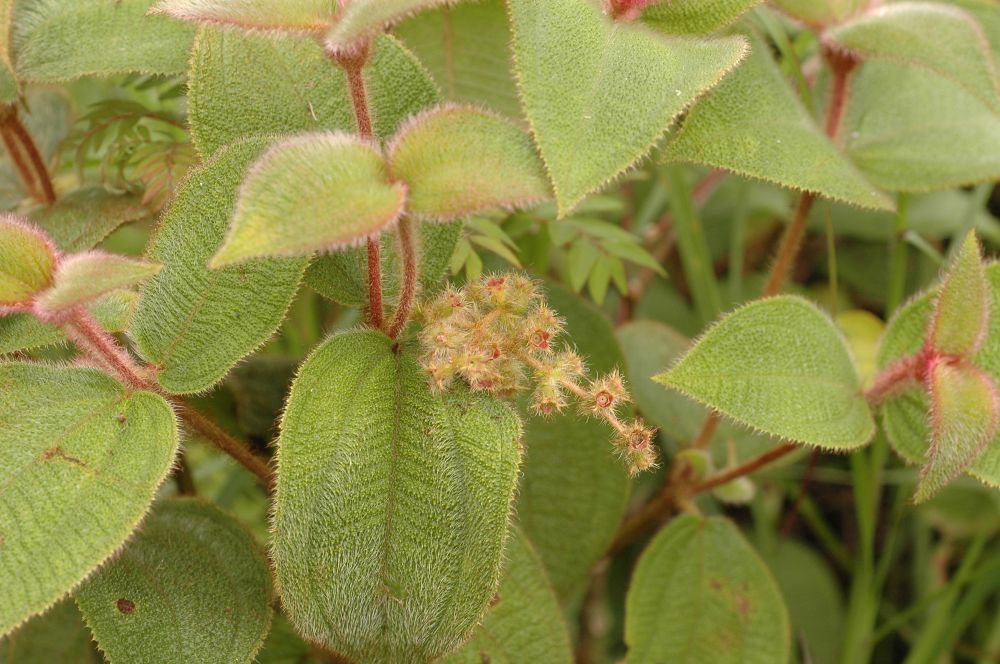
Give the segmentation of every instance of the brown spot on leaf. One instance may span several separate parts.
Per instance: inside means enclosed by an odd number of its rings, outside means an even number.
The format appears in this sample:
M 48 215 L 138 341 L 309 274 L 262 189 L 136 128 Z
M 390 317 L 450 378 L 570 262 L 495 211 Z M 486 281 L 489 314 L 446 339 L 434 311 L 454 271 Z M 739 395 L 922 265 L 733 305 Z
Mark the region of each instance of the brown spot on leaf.
M 722 589 L 722 583 L 717 579 L 713 578 L 709 580 L 710 587 L 713 591 L 720 592 Z
M 134 612 L 136 608 L 134 602 L 125 598 L 121 598 L 117 600 L 116 605 L 119 612 L 125 615 L 129 615 Z
M 42 460 L 47 461 L 58 459 L 77 466 L 87 470 L 91 470 L 87 463 L 66 453 L 60 446 L 55 446 L 44 451 L 41 456 Z

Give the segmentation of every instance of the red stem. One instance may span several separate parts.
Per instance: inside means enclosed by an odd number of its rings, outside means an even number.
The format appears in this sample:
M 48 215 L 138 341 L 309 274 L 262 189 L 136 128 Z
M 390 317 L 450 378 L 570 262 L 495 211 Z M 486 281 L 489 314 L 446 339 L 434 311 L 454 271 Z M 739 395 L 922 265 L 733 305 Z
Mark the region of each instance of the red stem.
M 804 234 L 807 219 L 816 198 L 814 194 L 807 192 L 802 194 L 792 220 L 784 233 L 770 274 L 764 290 L 764 296 L 771 296 L 780 292 L 797 258 Z
M 275 479 L 273 474 L 268 464 L 249 449 L 245 444 L 229 435 L 216 424 L 186 403 L 176 403 L 179 417 L 192 428 L 233 458 L 250 471 L 260 478 L 269 492 L 273 492 Z
M 42 194 L 40 193 L 32 170 L 20 148 L 15 137 L 6 124 L 0 125 L 0 136 L 20 178 L 29 196 L 38 200 L 42 200 Z
M 391 339 L 396 339 L 407 323 L 411 312 L 418 284 L 417 274 L 416 243 L 411 222 L 408 217 L 403 216 L 398 223 L 398 230 L 403 262 L 403 281 L 400 300 L 388 333 Z
M 48 206 L 56 201 L 56 193 L 47 167 L 32 137 L 14 111 L 6 118 L 6 124 L 22 145 L 33 167 L 42 189 L 42 196 L 40 200 Z
M 714 476 L 692 487 L 690 494 L 694 495 L 715 489 L 736 479 L 752 473 L 764 466 L 799 448 L 796 443 L 784 443 L 760 455 L 741 465 Z

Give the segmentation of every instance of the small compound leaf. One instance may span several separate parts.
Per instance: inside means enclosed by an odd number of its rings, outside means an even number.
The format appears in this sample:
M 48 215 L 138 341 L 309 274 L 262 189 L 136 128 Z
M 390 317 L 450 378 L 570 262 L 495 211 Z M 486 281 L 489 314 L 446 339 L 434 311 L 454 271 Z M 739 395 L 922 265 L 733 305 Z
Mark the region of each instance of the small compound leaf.
M 118 194 L 110 192 L 102 186 L 87 186 L 60 197 L 54 204 L 35 208 L 26 214 L 32 222 L 46 232 L 59 249 L 66 252 L 84 251 L 94 247 L 120 226 L 150 217 L 151 211 L 141 204 L 141 196 L 133 194 Z
M 861 392 L 861 381 L 842 335 L 828 317 L 808 301 L 794 296 L 781 296 L 755 301 L 725 316 L 709 329 L 672 369 L 654 379 L 682 392 L 744 424 L 771 435 L 824 448 L 847 450 L 862 446 L 871 439 L 875 428 L 870 410 Z
M 511 118 L 520 118 L 521 114 L 508 46 L 511 38 L 503 0 L 476 0 L 421 13 L 395 27 L 394 33 L 419 59 L 431 74 L 447 100 L 486 106 Z
M 928 334 L 928 346 L 941 354 L 964 357 L 973 354 L 981 348 L 988 332 L 990 315 L 990 301 L 989 288 L 982 260 L 980 247 L 974 233 L 969 233 L 964 240 L 952 266 L 939 288 Z
M 216 507 L 191 499 L 173 499 L 156 503 L 139 532 L 113 561 L 98 571 L 74 596 L 100 648 L 111 664 L 211 664 L 220 663 L 245 664 L 252 661 L 270 627 L 272 594 L 270 572 L 264 555 L 250 533 Z
M 338 0 L 268 0 L 264 2 L 257 0 L 157 0 L 148 12 L 152 15 L 163 14 L 183 20 L 227 25 L 249 30 L 284 31 L 307 34 L 322 34 L 329 26 L 338 8 Z
M 339 15 L 336 22 L 326 35 L 324 41 L 326 49 L 332 53 L 346 53 L 355 52 L 386 29 L 412 15 L 421 11 L 454 3 L 458 0 L 352 0 Z
M 189 112 L 192 135 L 197 151 L 206 159 L 223 146 L 251 135 L 291 134 L 329 130 L 355 131 L 356 127 L 345 74 L 333 64 L 316 41 L 289 36 L 247 33 L 206 26 L 199 31 L 193 50 L 189 75 Z M 392 136 L 407 117 L 439 101 L 435 85 L 416 58 L 391 37 L 383 36 L 377 40 L 364 72 L 375 136 L 382 139 Z
M 376 331 L 354 331 L 332 337 L 303 364 L 289 397 L 278 444 L 278 475 L 273 524 L 275 535 L 273 557 L 283 605 L 290 619 L 304 637 L 326 645 L 356 661 L 421 662 L 441 656 L 459 646 L 477 625 L 496 589 L 520 457 L 518 418 L 508 406 L 492 398 L 459 390 L 435 396 L 412 348 L 394 349 L 394 341 Z
M 642 554 L 633 574 L 626 600 L 625 640 L 629 649 L 626 663 L 667 662 L 674 664 L 781 664 L 789 661 L 791 639 L 788 613 L 779 589 L 769 570 L 733 524 L 725 518 L 713 517 L 703 520 L 695 516 L 685 515 L 676 518 L 654 538 Z
M 678 0 L 668 0 L 648 6 L 641 15 L 642 22 L 656 30 L 668 34 L 705 34 L 719 30 L 732 24 L 753 7 L 759 4 L 763 0 Z
M 891 191 L 924 192 L 1000 179 L 1000 114 L 957 83 L 930 71 L 886 61 L 873 60 L 865 63 L 851 81 L 851 100 L 845 115 L 842 135 L 848 155 L 867 177 L 878 186 Z
M 996 435 L 1000 418 L 1000 398 L 993 380 L 984 372 L 971 365 L 956 365 L 941 362 L 933 364 L 928 373 L 927 385 L 931 401 L 930 418 L 931 438 L 926 461 L 922 469 L 914 498 L 915 502 L 923 502 L 938 493 L 944 486 L 967 470 L 983 452 Z
M 516 74 L 523 107 L 554 186 L 560 215 L 567 215 L 587 194 L 601 188 L 646 155 L 679 113 L 715 84 L 746 55 L 747 45 L 742 37 L 702 40 L 660 36 L 638 25 L 617 24 L 601 13 L 598 3 L 582 0 L 511 0 L 508 4 L 512 24 Z
M 37 302 L 49 312 L 60 312 L 77 305 L 89 302 L 116 290 L 139 284 L 157 274 L 162 269 L 161 265 L 123 256 L 94 251 L 65 257 L 60 260 L 55 273 L 53 286 L 37 297 Z
M 0 355 L 35 349 L 65 343 L 67 339 L 61 330 L 55 325 L 41 322 L 33 314 L 19 313 L 0 317 Z M 138 294 L 129 290 L 116 290 L 86 304 L 86 308 L 106 331 L 116 333 L 123 332 L 131 325 L 138 303 Z
M 416 116 L 400 130 L 388 148 L 388 159 L 393 177 L 406 183 L 409 191 L 407 212 L 416 217 L 439 221 L 457 219 L 482 210 L 495 207 L 509 208 L 526 206 L 549 198 L 549 188 L 543 166 L 527 134 L 512 122 L 492 113 L 472 107 L 446 105 Z
M 73 600 L 66 599 L 50 609 L 43 615 L 35 617 L 7 637 L 0 638 L 0 660 L 8 664 L 41 664 L 54 663 L 77 664 L 102 664 L 103 660 L 91 642 L 91 636 Z
M 90 75 L 99 76 L 127 73 L 174 75 L 185 71 L 195 28 L 164 17 L 149 17 L 145 15 L 152 0 L 117 0 L 111 3 L 104 0 L 35 0 L 15 3 L 13 49 L 19 78 L 24 81 L 43 82 L 63 82 Z
M 366 141 L 340 133 L 317 133 L 300 135 L 275 142 L 251 167 L 241 187 L 228 237 L 211 262 L 211 267 L 217 268 L 265 256 L 307 256 L 319 251 L 331 251 L 376 237 L 397 221 L 406 201 L 406 186 L 389 181 L 383 157 L 377 147 Z
M 32 615 L 40 614 L 75 587 L 123 544 L 144 516 L 156 490 L 171 468 L 178 445 L 177 420 L 164 398 L 145 391 L 131 393 L 107 375 L 94 370 L 18 363 L 0 365 L 0 539 L 3 543 L 0 570 L 0 634 L 6 634 Z
M 823 34 L 832 44 L 864 58 L 882 58 L 926 68 L 953 80 L 994 109 L 1000 110 L 1000 83 L 990 47 L 982 28 L 971 15 L 954 6 L 930 2 L 900 2 L 874 8 L 869 12 L 828 30 Z
M 557 598 L 540 559 L 525 535 L 516 526 L 507 541 L 504 568 L 499 588 L 489 612 L 468 643 L 456 653 L 441 660 L 441 664 L 480 664 L 484 661 L 497 662 L 530 662 L 550 664 L 569 664 L 574 660 L 567 627 Z
M 893 209 L 892 200 L 865 179 L 861 173 L 822 132 L 779 70 L 766 45 L 755 39 L 750 57 L 691 110 L 678 131 L 665 150 L 669 159 L 699 163 L 727 169 L 740 174 L 761 179 L 795 189 L 808 191 L 866 208 Z
M 51 284 L 55 267 L 55 249 L 44 234 L 28 223 L 11 214 L 0 213 L 0 306 L 28 303 L 34 295 L 46 288 Z
M 201 166 L 191 170 L 166 211 L 146 257 L 164 266 L 160 273 L 146 283 L 131 334 L 142 356 L 158 368 L 157 379 L 171 393 L 191 393 L 206 389 L 221 380 L 232 366 L 267 340 L 279 326 L 298 287 L 307 260 L 299 258 L 267 259 L 217 270 L 208 269 L 209 260 L 221 244 L 235 205 L 237 190 L 250 165 L 268 146 L 263 138 L 235 143 Z

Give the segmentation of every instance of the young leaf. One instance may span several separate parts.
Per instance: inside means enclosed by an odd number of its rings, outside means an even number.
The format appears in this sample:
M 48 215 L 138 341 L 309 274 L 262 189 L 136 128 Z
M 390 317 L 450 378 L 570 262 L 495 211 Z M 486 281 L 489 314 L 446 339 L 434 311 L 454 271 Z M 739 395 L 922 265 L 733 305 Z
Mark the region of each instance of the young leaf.
M 0 316 L 0 355 L 35 349 L 67 342 L 64 334 L 57 326 L 39 321 L 34 315 L 25 313 Z M 139 296 L 134 292 L 127 290 L 117 290 L 86 304 L 85 307 L 105 330 L 115 333 L 123 332 L 131 325 L 138 303 Z
M 213 269 L 265 256 L 307 256 L 317 251 L 331 251 L 375 237 L 397 221 L 406 201 L 406 185 L 389 181 L 382 155 L 376 146 L 346 134 L 320 133 L 300 135 L 274 143 L 251 167 L 241 187 L 228 238 L 209 264 Z
M 325 48 L 332 53 L 350 53 L 364 47 L 365 44 L 393 25 L 412 15 L 421 11 L 457 2 L 457 0 L 352 0 L 344 9 L 333 26 L 327 33 L 324 40 Z
M 740 174 L 762 179 L 795 189 L 808 191 L 866 208 L 893 209 L 892 201 L 865 178 L 822 132 L 779 70 L 766 45 L 755 38 L 750 58 L 691 110 L 666 150 L 667 158 L 724 168 Z
M 262 138 L 234 143 L 197 169 L 193 169 L 167 209 L 146 257 L 163 265 L 163 270 L 146 284 L 131 334 L 142 356 L 158 367 L 157 380 L 168 392 L 191 393 L 203 390 L 219 381 L 233 365 L 268 339 L 276 331 L 297 289 L 307 260 L 303 259 L 269 259 L 213 271 L 207 264 L 222 242 L 235 205 L 237 189 L 249 167 L 268 145 Z
M 691 514 L 676 518 L 656 536 L 643 553 L 634 571 L 626 599 L 625 641 L 629 648 L 626 663 L 669 662 L 673 664 L 779 664 L 789 662 L 790 642 L 789 616 L 778 587 L 769 570 L 733 524 L 725 518 L 713 517 L 703 520 Z
M 262 551 L 249 532 L 217 508 L 193 499 L 172 499 L 156 504 L 137 535 L 113 562 L 99 570 L 76 594 L 76 601 L 102 652 L 111 663 L 170 664 L 181 661 L 192 664 L 249 663 L 260 647 L 270 627 L 272 594 L 270 572 Z
M 279 35 L 265 35 L 206 27 L 200 30 L 193 49 L 189 79 L 189 112 L 192 135 L 197 150 L 206 159 L 226 144 L 256 134 L 293 134 L 326 130 L 356 130 L 345 74 L 330 61 L 319 44 L 312 40 Z M 364 72 L 375 135 L 382 140 L 391 136 L 407 117 L 438 101 L 438 95 L 433 82 L 417 60 L 392 37 L 384 36 L 377 40 Z
M 639 26 L 614 23 L 602 14 L 597 4 L 586 0 L 511 0 L 508 5 L 513 29 L 515 66 L 522 103 L 554 186 L 560 216 L 566 215 L 588 194 L 600 188 L 645 156 L 674 120 L 700 94 L 717 84 L 744 56 L 748 47 L 741 37 L 706 40 L 660 37 Z
M 10 214 L 0 213 L 0 308 L 4 305 L 11 305 L 29 302 L 34 295 L 43 290 L 51 283 L 55 266 L 55 250 L 45 235 L 29 224 Z
M 62 251 L 71 252 L 85 251 L 94 247 L 120 226 L 150 217 L 151 211 L 141 204 L 141 196 L 132 194 L 120 194 L 112 193 L 102 186 L 87 186 L 60 197 L 53 205 L 35 208 L 27 213 L 31 221 L 45 232 Z
M 865 58 L 883 58 L 929 69 L 958 83 L 991 107 L 1000 111 L 1000 83 L 990 47 L 981 27 L 972 16 L 956 7 L 932 2 L 901 2 L 880 7 L 833 28 L 823 34 L 832 44 Z
M 930 368 L 927 385 L 930 395 L 931 407 L 930 411 L 931 437 L 925 464 L 922 469 L 914 498 L 915 502 L 923 502 L 938 493 L 944 486 L 967 470 L 982 454 L 987 446 L 995 437 L 1000 419 L 1000 398 L 993 380 L 974 365 L 953 365 L 940 361 Z
M 437 658 L 458 646 L 479 621 L 495 591 L 520 458 L 518 421 L 511 409 L 492 398 L 461 391 L 436 396 L 410 347 L 394 348 L 394 341 L 376 331 L 355 331 L 332 337 L 303 364 L 289 397 L 278 445 L 278 477 L 274 513 L 274 563 L 284 608 L 304 637 L 322 643 L 357 661 L 416 662 Z
M 969 233 L 963 241 L 954 263 L 939 289 L 928 334 L 928 345 L 939 353 L 962 357 L 970 356 L 981 348 L 988 332 L 990 315 L 990 297 L 979 245 L 974 233 Z
M 516 526 L 507 541 L 503 574 L 495 601 L 482 623 L 473 634 L 471 640 L 459 651 L 441 660 L 441 664 L 480 664 L 484 661 L 507 662 L 530 662 L 550 664 L 570 664 L 573 660 L 568 631 L 556 596 L 540 559 L 525 535 Z
M 13 48 L 19 78 L 25 81 L 44 82 L 63 82 L 90 75 L 101 76 L 133 72 L 145 74 L 172 75 L 184 72 L 194 33 L 194 28 L 163 17 L 146 17 L 146 12 L 153 0 L 75 0 L 68 2 L 57 0 L 44 0 L 35 2 L 15 2 Z
M 138 284 L 154 276 L 162 269 L 161 265 L 117 255 L 94 251 L 65 257 L 60 261 L 55 273 L 53 286 L 38 297 L 37 301 L 45 309 L 53 313 L 65 310 L 71 307 L 94 300 L 112 291 Z
M 761 2 L 760 0 L 672 0 L 664 2 L 658 2 L 646 8 L 641 15 L 642 21 L 657 31 L 669 34 L 704 34 L 716 31 L 726 27 L 737 21 L 739 17 Z
M 329 27 L 338 8 L 338 0 L 269 0 L 263 3 L 258 0 L 157 0 L 149 10 L 149 14 L 165 14 L 181 20 L 228 25 L 250 30 L 283 31 L 306 34 L 321 34 Z
M 48 610 L 45 614 L 32 619 L 15 632 L 0 640 L 0 661 L 12 664 L 20 663 L 27 664 L 64 662 L 70 664 L 102 664 L 103 660 L 91 643 L 91 636 L 73 601 L 68 599 Z
M 867 403 L 861 393 L 861 382 L 843 337 L 830 319 L 807 300 L 792 296 L 781 296 L 755 301 L 725 316 L 709 329 L 673 368 L 655 379 L 749 426 L 771 435 L 824 448 L 847 450 L 865 445 L 874 433 L 874 423 Z
M 141 391 L 131 393 L 104 373 L 86 369 L 15 363 L 0 365 L 0 534 L 3 538 L 0 575 L 0 635 L 8 633 L 29 617 L 44 611 L 71 590 L 118 549 L 141 521 L 158 487 L 171 468 L 179 441 L 174 412 L 161 396 Z
M 438 221 L 457 219 L 481 210 L 496 207 L 519 207 L 542 201 L 549 196 L 549 188 L 542 165 L 527 134 L 512 122 L 492 113 L 466 106 L 446 105 L 417 115 L 403 127 L 388 147 L 388 160 L 393 177 L 406 183 L 408 190 L 407 212 L 417 217 Z

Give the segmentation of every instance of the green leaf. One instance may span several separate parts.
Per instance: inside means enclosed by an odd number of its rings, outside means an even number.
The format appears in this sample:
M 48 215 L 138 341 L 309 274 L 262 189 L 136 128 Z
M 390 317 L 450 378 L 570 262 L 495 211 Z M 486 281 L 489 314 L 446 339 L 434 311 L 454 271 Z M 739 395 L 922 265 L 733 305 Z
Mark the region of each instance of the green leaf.
M 107 375 L 88 369 L 16 363 L 0 365 L 0 535 L 4 544 L 0 567 L 0 634 L 7 633 L 31 616 L 43 612 L 71 590 L 118 549 L 141 521 L 157 489 L 171 468 L 178 445 L 176 422 L 171 408 L 161 396 L 142 391 L 131 393 Z
M 931 438 L 926 462 L 921 471 L 914 498 L 915 502 L 920 503 L 937 494 L 944 486 L 967 470 L 979 458 L 996 435 L 1000 418 L 1000 398 L 993 380 L 977 367 L 970 365 L 953 365 L 939 361 L 930 368 L 927 381 L 931 404 L 930 414 Z
M 139 532 L 114 561 L 100 570 L 76 593 L 76 601 L 102 652 L 111 663 L 172 664 L 181 661 L 192 664 L 249 663 L 261 646 L 270 626 L 272 594 L 270 572 L 265 556 L 249 532 L 217 508 L 193 499 L 172 499 L 156 504 Z
M 843 134 L 845 147 L 850 157 L 872 182 L 886 190 L 920 192 L 956 187 L 1000 178 L 1000 117 L 989 107 L 958 84 L 935 73 L 886 61 L 871 61 L 864 64 L 852 81 L 851 98 L 844 120 Z
M 443 92 L 445 98 L 452 101 L 484 105 L 512 118 L 520 118 L 521 114 L 508 46 L 511 40 L 503 0 L 477 0 L 421 13 L 397 26 L 394 32 L 427 68 Z
M 457 219 L 485 209 L 500 207 L 508 208 L 529 206 L 549 197 L 549 189 L 543 166 L 527 134 L 514 123 L 490 112 L 468 106 L 446 105 L 415 116 L 400 131 L 388 147 L 388 160 L 394 178 L 405 182 L 408 188 L 407 212 L 417 218 L 439 221 Z
M 164 14 L 181 20 L 230 25 L 249 30 L 277 30 L 320 35 L 327 29 L 338 9 L 338 0 L 269 0 L 265 3 L 255 0 L 157 0 L 148 14 Z
M 298 287 L 306 259 L 271 259 L 210 271 L 207 263 L 221 244 L 235 205 L 238 187 L 250 165 L 268 145 L 264 139 L 237 142 L 191 172 L 174 197 L 149 248 L 147 258 L 164 266 L 161 272 L 146 284 L 131 334 L 142 356 L 158 368 L 157 379 L 171 393 L 191 393 L 203 390 L 218 382 L 234 364 L 266 341 L 278 327 Z
M 654 538 L 642 554 L 634 571 L 626 600 L 625 641 L 629 648 L 627 662 L 669 662 L 673 664 L 778 664 L 788 662 L 791 642 L 788 613 L 776 583 L 765 565 L 733 524 L 725 518 L 713 517 L 703 520 L 691 514 L 676 518 Z
M 146 12 L 153 0 L 117 0 L 111 3 L 104 0 L 35 0 L 17 2 L 14 17 L 13 51 L 19 78 L 24 81 L 43 82 L 63 82 L 90 75 L 101 76 L 133 72 L 154 75 L 174 75 L 185 71 L 194 32 L 193 28 L 165 17 L 146 17 Z
M 741 37 L 706 40 L 661 37 L 637 26 L 614 23 L 602 14 L 597 4 L 584 0 L 510 0 L 509 7 L 514 38 L 515 67 L 522 104 L 554 186 L 560 217 L 569 213 L 587 194 L 601 188 L 647 154 L 673 121 L 695 98 L 714 85 L 745 56 L 747 45 Z
M 30 313 L 0 316 L 0 355 L 65 343 L 67 338 L 57 326 L 41 322 Z M 117 290 L 84 305 L 104 329 L 114 333 L 123 332 L 131 325 L 138 303 L 139 296 L 134 292 L 127 290 Z
M 579 588 L 596 562 L 601 559 L 613 539 L 627 508 L 631 482 L 609 444 L 611 432 L 604 423 L 570 412 L 544 418 L 531 414 L 523 407 L 526 455 L 516 508 L 517 519 L 545 564 L 557 593 L 563 599 Z M 547 281 L 544 294 L 550 306 L 567 320 L 566 338 L 571 340 L 593 375 L 605 374 L 616 368 L 624 368 L 624 361 L 611 325 L 599 310 L 561 286 Z
M 13 62 L 11 45 L 13 12 L 15 0 L 0 0 L 0 103 L 12 103 L 16 101 L 20 92 L 20 86 L 18 82 L 15 67 Z
M 713 32 L 726 27 L 737 21 L 742 15 L 761 2 L 761 0 L 678 0 L 669 0 L 648 6 L 641 16 L 642 21 L 657 31 L 669 34 L 703 34 Z
M 86 302 L 94 300 L 113 291 L 138 284 L 154 276 L 162 269 L 161 265 L 117 255 L 94 251 L 61 258 L 55 273 L 53 285 L 37 298 L 38 304 L 50 312 L 56 313 Z
M 575 292 L 579 292 L 585 283 L 598 257 L 598 252 L 592 241 L 586 238 L 579 238 L 574 242 L 567 255 L 567 266 L 570 285 Z
M 189 76 L 189 116 L 193 139 L 198 152 L 206 159 L 227 143 L 255 134 L 291 134 L 323 130 L 356 130 L 345 74 L 332 63 L 316 40 L 277 35 L 264 35 L 207 27 L 199 31 L 192 54 Z M 364 72 L 375 136 L 384 139 L 392 135 L 407 117 L 439 101 L 435 86 L 418 61 L 392 37 L 384 36 L 378 40 Z
M 756 38 L 749 59 L 694 107 L 666 148 L 666 158 L 719 167 L 795 189 L 814 192 L 826 197 L 869 208 L 892 209 L 892 201 L 865 178 L 821 131 L 775 64 L 766 45 Z
M 891 446 L 906 461 L 913 464 L 923 463 L 927 455 L 931 434 L 927 419 L 931 406 L 925 388 L 914 381 L 908 388 L 884 402 L 882 406 L 883 429 Z M 886 329 L 878 355 L 879 368 L 885 368 L 901 358 L 917 353 L 923 348 L 934 305 L 934 293 L 926 293 L 917 297 L 898 310 Z M 1000 379 L 1000 316 L 991 316 L 983 347 L 969 360 L 985 371 L 995 383 Z M 968 473 L 989 486 L 1000 487 L 1000 436 L 995 436 L 984 452 L 968 469 Z M 986 267 L 991 311 L 1000 311 L 1000 263 Z
M 404 184 L 390 182 L 384 161 L 378 147 L 352 136 L 329 132 L 294 136 L 274 143 L 251 167 L 242 185 L 227 239 L 210 264 L 213 269 L 266 256 L 308 256 L 317 251 L 332 251 L 376 237 L 398 220 L 406 201 L 406 188 Z
M 60 197 L 53 205 L 36 208 L 28 212 L 28 217 L 49 236 L 60 249 L 67 252 L 78 252 L 93 248 L 121 225 L 151 217 L 151 211 L 141 204 L 141 196 L 132 194 L 116 194 L 110 192 L 102 186 L 87 186 Z
M 409 16 L 424 10 L 456 2 L 458 0 L 353 0 L 346 5 L 335 23 L 325 36 L 324 45 L 331 53 L 349 53 L 359 50 L 382 32 Z
M 929 2 L 905 2 L 880 7 L 831 29 L 824 33 L 833 45 L 849 51 L 864 59 L 881 58 L 925 68 L 953 80 L 994 109 L 1000 111 L 1000 83 L 990 47 L 982 28 L 971 15 L 953 6 Z
M 864 9 L 867 4 L 866 0 L 773 0 L 774 5 L 782 11 L 811 25 L 836 24 Z
M 14 215 L 0 213 L 0 312 L 4 305 L 11 305 L 27 303 L 39 292 L 45 289 L 51 283 L 55 266 L 55 249 L 43 233 Z
M 358 661 L 421 662 L 443 655 L 458 646 L 477 624 L 495 591 L 520 458 L 518 419 L 506 405 L 491 398 L 460 391 L 435 396 L 410 347 L 394 351 L 394 341 L 375 331 L 355 331 L 332 337 L 303 364 L 289 397 L 278 445 L 278 476 L 273 525 L 275 535 L 273 557 L 284 608 L 302 635 Z
M 982 346 L 989 328 L 990 313 L 988 285 L 982 261 L 980 247 L 974 233 L 970 232 L 964 240 L 952 266 L 939 288 L 934 311 L 928 332 L 928 345 L 939 353 L 963 357 L 973 354 Z
M 480 664 L 484 661 L 497 662 L 530 662 L 550 664 L 569 664 L 574 661 L 567 628 L 556 596 L 540 559 L 525 535 L 515 526 L 507 542 L 504 569 L 495 605 L 491 609 L 468 643 L 459 651 L 441 660 L 441 664 Z
M 709 329 L 673 368 L 654 379 L 756 429 L 781 438 L 829 449 L 850 450 L 866 444 L 872 438 L 875 428 L 871 413 L 861 391 L 861 382 L 842 335 L 831 320 L 811 303 L 795 296 L 781 296 L 754 301 L 723 317 Z
M 103 660 L 91 643 L 91 636 L 72 600 L 65 600 L 49 610 L 43 615 L 32 619 L 15 632 L 0 640 L 0 660 L 8 664 L 39 664 L 54 663 L 77 664 L 102 664 Z

